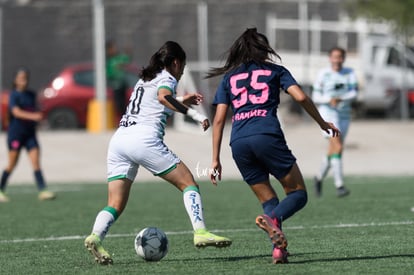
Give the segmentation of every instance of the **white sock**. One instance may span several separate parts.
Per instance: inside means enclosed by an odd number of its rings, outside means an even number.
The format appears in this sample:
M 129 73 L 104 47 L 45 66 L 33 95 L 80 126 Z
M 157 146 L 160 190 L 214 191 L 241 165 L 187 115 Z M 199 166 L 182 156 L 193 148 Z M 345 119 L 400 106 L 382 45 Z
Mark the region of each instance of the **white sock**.
M 105 238 L 106 235 L 109 230 L 110 226 L 114 223 L 115 219 L 114 215 L 104 209 L 105 210 L 100 211 L 97 216 L 93 227 L 92 233 L 98 235 L 101 241 Z
M 318 176 L 317 174 L 317 179 L 319 180 L 323 180 L 326 176 L 331 166 L 330 158 L 328 156 L 324 156 L 324 158 L 322 160 L 320 170 Z
M 331 158 L 331 163 L 333 171 L 334 181 L 336 188 L 342 187 L 343 185 L 343 177 L 342 164 L 342 160 L 341 156 L 339 156 L 335 155 L 335 156 Z
M 205 229 L 205 227 L 203 215 L 203 209 L 200 195 L 197 187 L 193 186 L 188 186 L 183 192 L 183 199 L 185 207 L 192 224 L 193 230 L 195 231 L 199 229 Z

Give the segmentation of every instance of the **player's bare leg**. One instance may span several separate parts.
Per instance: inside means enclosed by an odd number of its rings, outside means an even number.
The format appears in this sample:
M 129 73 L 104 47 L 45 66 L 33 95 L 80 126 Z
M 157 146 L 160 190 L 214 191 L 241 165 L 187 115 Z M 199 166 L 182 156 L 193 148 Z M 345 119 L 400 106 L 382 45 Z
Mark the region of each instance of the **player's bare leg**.
M 20 155 L 20 151 L 18 150 L 10 150 L 8 154 L 9 158 L 9 161 L 6 169 L 10 174 L 13 171 L 18 161 Z
M 5 194 L 6 186 L 7 188 L 8 179 L 10 175 L 14 169 L 18 161 L 19 157 L 20 151 L 16 150 L 10 150 L 8 154 L 8 164 L 4 171 L 3 172 L 1 177 L 0 188 L 0 203 L 6 203 L 10 201 L 9 197 Z
M 120 179 L 112 181 L 108 183 L 108 206 L 112 207 L 117 210 L 118 216 L 118 217 L 121 215 L 125 208 L 129 198 L 130 190 L 132 185 L 132 181 L 126 178 L 122 179 Z

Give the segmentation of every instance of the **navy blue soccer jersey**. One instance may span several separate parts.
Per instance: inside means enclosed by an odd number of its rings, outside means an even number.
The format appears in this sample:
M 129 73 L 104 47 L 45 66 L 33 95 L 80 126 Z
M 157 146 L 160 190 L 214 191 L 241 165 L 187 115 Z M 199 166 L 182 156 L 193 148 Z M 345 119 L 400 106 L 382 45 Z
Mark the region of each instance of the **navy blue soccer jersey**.
M 239 138 L 259 134 L 266 134 L 283 135 L 277 115 L 277 110 L 280 100 L 280 89 L 286 90 L 293 85 L 297 85 L 296 81 L 287 69 L 282 66 L 271 63 L 258 64 L 252 62 L 244 64 L 230 72 L 225 74 L 217 90 L 213 103 L 214 105 L 221 104 L 230 105 L 233 111 L 232 122 L 232 130 L 230 143 Z
M 37 104 L 36 103 L 36 95 L 33 91 L 28 91 L 20 92 L 13 90 L 10 95 L 9 100 L 9 112 L 11 112 L 14 107 L 18 107 L 22 110 L 32 112 L 36 111 Z M 10 120 L 9 131 L 18 132 L 25 132 L 27 133 L 34 132 L 37 123 L 35 121 L 22 119 L 14 117 L 11 113 Z

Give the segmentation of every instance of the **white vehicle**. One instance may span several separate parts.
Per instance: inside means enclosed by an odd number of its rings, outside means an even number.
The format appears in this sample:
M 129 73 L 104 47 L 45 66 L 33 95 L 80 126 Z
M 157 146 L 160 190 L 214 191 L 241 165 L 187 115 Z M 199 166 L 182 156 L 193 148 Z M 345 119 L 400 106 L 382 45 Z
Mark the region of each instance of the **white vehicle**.
M 372 109 L 377 110 L 393 111 L 399 108 L 401 91 L 406 91 L 414 88 L 414 53 L 401 42 L 389 36 L 376 36 L 370 35 L 362 43 L 361 55 L 362 77 L 363 85 L 359 100 L 362 107 L 368 110 Z

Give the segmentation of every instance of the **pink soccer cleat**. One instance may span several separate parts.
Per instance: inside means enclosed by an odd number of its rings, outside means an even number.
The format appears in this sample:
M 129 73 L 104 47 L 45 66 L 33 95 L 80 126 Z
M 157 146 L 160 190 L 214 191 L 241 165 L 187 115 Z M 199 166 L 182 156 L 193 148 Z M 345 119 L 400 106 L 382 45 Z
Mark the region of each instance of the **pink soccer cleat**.
M 272 255 L 273 260 L 273 264 L 281 264 L 288 263 L 288 258 L 289 254 L 287 250 L 286 249 L 274 247 Z
M 268 234 L 271 240 L 275 247 L 280 248 L 286 249 L 286 248 L 288 244 L 283 232 L 280 230 L 279 225 L 277 219 L 272 220 L 269 216 L 265 215 L 259 215 L 256 219 L 256 225 Z

